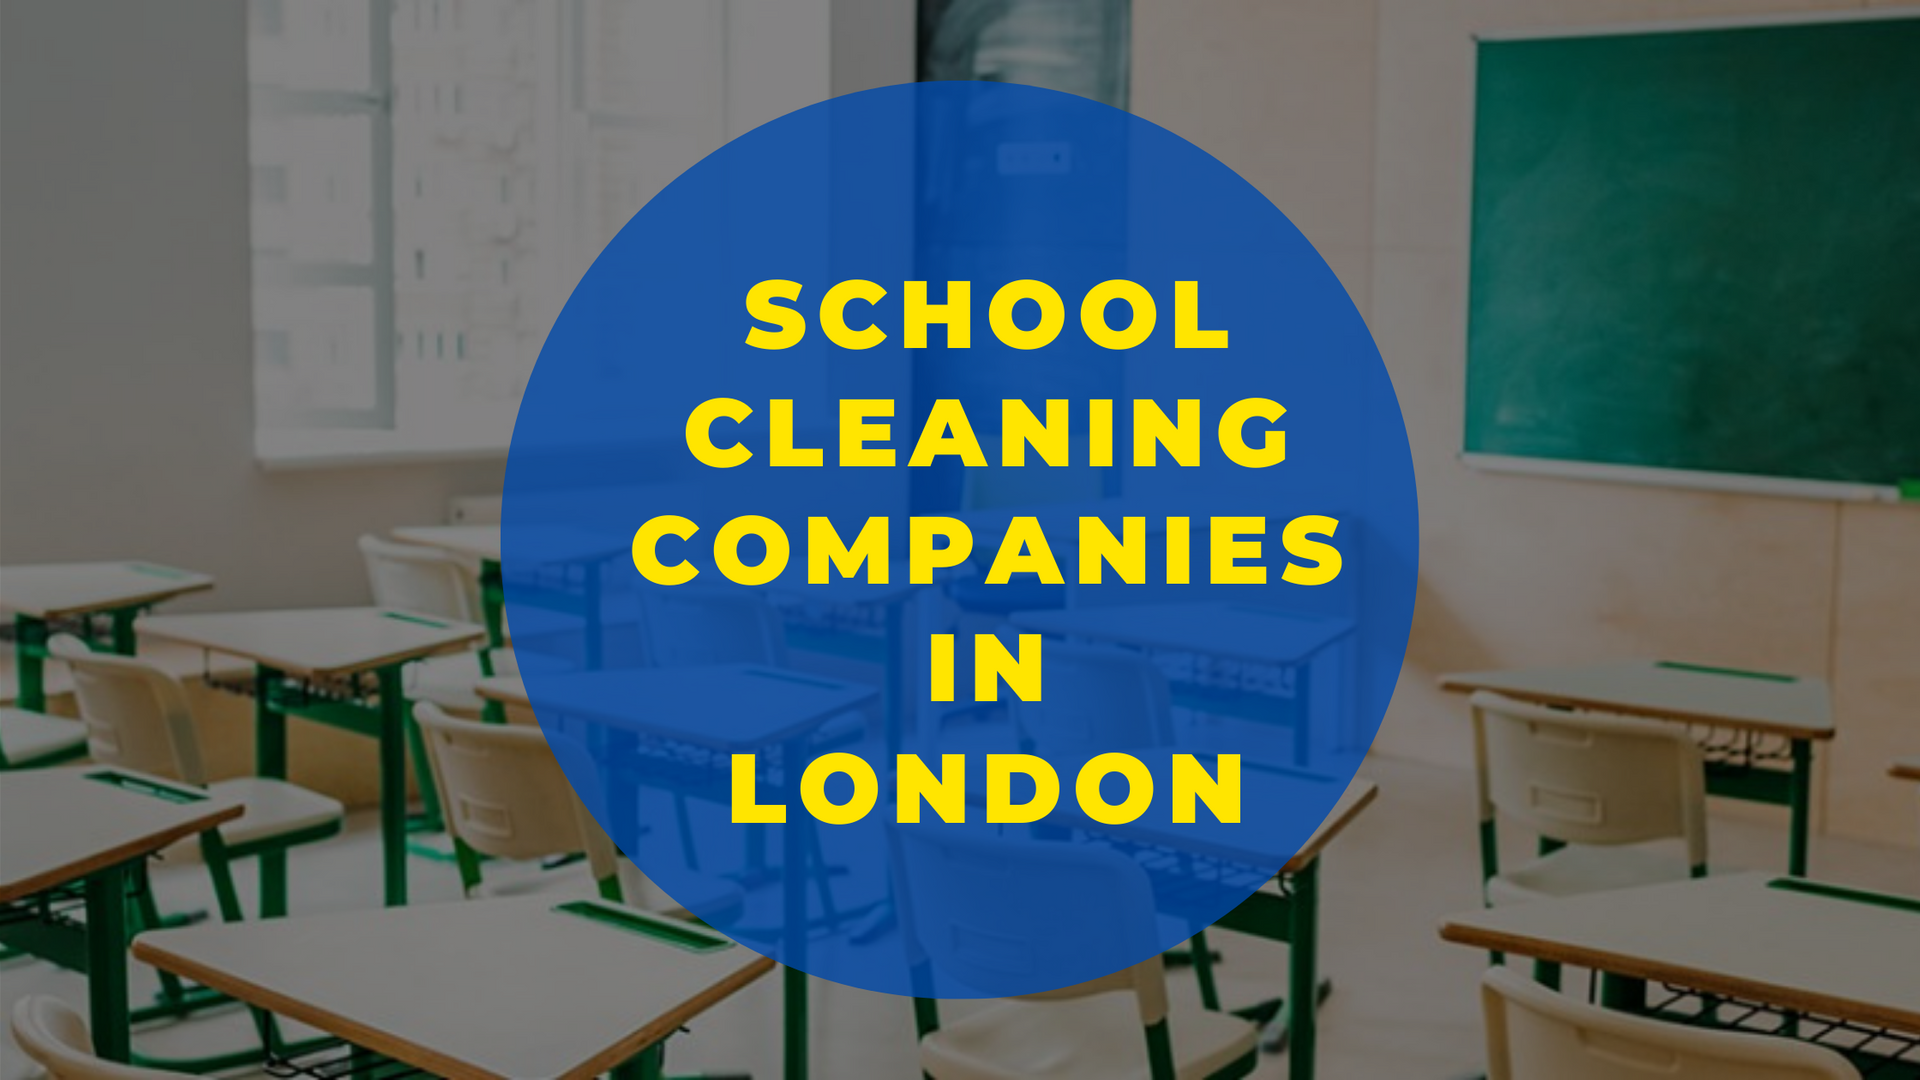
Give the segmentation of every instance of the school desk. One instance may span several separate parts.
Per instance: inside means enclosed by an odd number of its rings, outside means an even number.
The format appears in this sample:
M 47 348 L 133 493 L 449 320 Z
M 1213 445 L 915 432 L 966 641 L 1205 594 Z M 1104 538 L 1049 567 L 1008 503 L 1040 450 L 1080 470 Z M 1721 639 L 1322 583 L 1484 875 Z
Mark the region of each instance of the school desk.
M 97 1052 L 112 1061 L 130 1061 L 126 911 L 134 864 L 173 843 L 241 816 L 244 806 L 172 782 L 117 768 L 77 767 L 0 774 L 0 821 L 5 821 L 5 842 L 0 844 L 0 944 L 87 973 L 92 1032 Z
M 390 905 L 406 904 L 406 772 L 410 741 L 423 800 L 437 814 L 431 776 L 403 689 L 402 670 L 409 661 L 466 648 L 486 634 L 483 627 L 376 608 L 335 608 L 147 617 L 137 623 L 140 633 L 248 660 L 254 664 L 256 772 L 263 777 L 285 778 L 287 767 L 286 716 L 293 715 L 374 738 L 379 745 L 379 780 L 385 902 Z M 286 897 L 286 862 L 284 852 L 261 855 L 262 896 Z
M 889 754 L 899 752 L 908 727 L 916 722 L 907 682 L 913 655 L 925 649 L 925 642 L 932 629 L 939 594 L 929 586 L 895 580 L 886 586 L 836 578 L 824 584 L 807 584 L 795 574 L 766 586 L 764 591 L 783 611 L 785 641 L 791 648 L 839 656 L 878 666 L 881 670 L 881 710 Z M 833 612 L 856 612 L 867 617 L 867 624 L 856 628 L 834 625 Z
M 701 1013 L 770 971 L 774 963 L 697 924 L 600 901 L 531 896 L 309 915 L 265 922 L 197 926 L 144 933 L 134 941 L 134 957 L 288 1019 L 325 1031 L 358 1049 L 346 1060 L 372 1070 L 374 1054 L 439 1076 L 467 1080 L 592 1077 L 609 1072 L 655 1080 L 661 1073 L 666 1041 Z
M 563 527 L 538 527 L 516 533 L 519 551 L 532 557 L 527 570 L 558 575 L 562 587 L 528 587 L 522 593 L 532 604 L 582 618 L 586 666 L 597 669 L 603 663 L 602 565 L 626 549 L 591 533 Z M 504 614 L 503 543 L 502 525 L 490 524 L 398 527 L 391 532 L 396 540 L 436 548 L 478 562 L 482 607 L 490 645 L 498 648 L 507 644 Z M 578 570 L 577 586 L 569 574 Z
M 608 728 L 601 766 L 612 772 L 605 790 L 619 790 L 631 782 L 619 775 L 619 764 L 642 744 L 671 749 L 683 759 L 690 781 L 673 793 L 728 803 L 731 754 L 779 752 L 782 760 L 799 760 L 816 730 L 829 719 L 870 703 L 879 692 L 871 686 L 753 665 L 736 664 L 695 667 L 624 669 L 543 676 L 539 708 L 548 723 L 565 716 Z M 785 1078 L 804 1080 L 808 1069 L 808 995 L 804 965 L 810 921 L 805 887 L 812 873 L 826 873 L 814 845 L 817 838 L 803 813 L 792 827 L 782 827 L 783 923 L 788 929 L 792 966 L 785 968 Z M 502 677 L 482 681 L 476 688 L 481 697 L 513 707 L 533 707 L 521 678 Z M 615 800 L 607 812 L 620 816 L 608 828 L 615 836 L 639 834 L 637 799 Z M 609 703 L 699 702 L 699 708 L 609 708 Z M 777 772 L 773 762 L 762 762 L 762 799 L 776 797 L 765 778 Z M 788 779 L 797 783 L 797 769 L 788 768 Z
M 133 621 L 144 611 L 170 598 L 213 588 L 213 579 L 206 575 L 143 561 L 18 565 L 0 567 L 0 611 L 14 615 L 16 704 L 22 710 L 44 713 L 46 705 L 44 669 L 52 623 L 77 619 L 77 631 L 98 647 L 104 645 L 120 655 L 132 655 L 137 647 Z M 95 617 L 108 620 L 106 633 L 91 632 Z
M 1312 662 L 1327 650 L 1350 639 L 1355 627 L 1351 620 L 1299 613 L 1239 603 L 1195 603 L 1183 604 L 1089 607 L 1013 613 L 1009 621 L 1022 630 L 1219 659 L 1247 666 L 1277 669 L 1282 680 L 1269 687 L 1211 686 L 1204 678 L 1173 681 L 1174 705 L 1283 726 L 1293 731 L 1293 764 L 1304 765 L 1311 759 Z M 1357 665 L 1349 655 L 1345 663 L 1345 700 L 1353 701 Z
M 1720 1014 L 1730 1019 L 1749 1012 L 1775 1029 L 1809 1038 L 1865 1043 L 1870 1031 L 1920 1056 L 1920 899 L 1857 890 L 1796 877 L 1737 874 L 1472 911 L 1444 919 L 1439 932 L 1445 940 L 1470 947 L 1587 968 L 1604 974 L 1604 1002 L 1615 1007 L 1670 1016 L 1708 996 L 1721 997 Z M 1872 1075 L 1911 1076 L 1897 1069 Z M 1658 984 L 1657 996 L 1649 998 L 1649 984 Z
M 1820 679 L 1665 661 L 1636 660 L 1601 664 L 1449 674 L 1440 678 L 1442 688 L 1467 694 L 1481 690 L 1544 705 L 1597 710 L 1682 723 L 1723 734 L 1704 740 L 1709 794 L 1788 807 L 1790 812 L 1788 873 L 1806 875 L 1810 837 L 1814 742 L 1832 739 L 1835 733 L 1827 684 Z M 1770 767 L 1779 755 L 1769 755 L 1763 740 L 1770 738 L 1784 742 L 1787 768 Z
M 1263 831 L 1248 825 L 1223 825 L 1200 810 L 1198 824 L 1174 825 L 1142 818 L 1124 825 L 1102 824 L 1082 814 L 1077 803 L 1064 802 L 1047 821 L 1104 836 L 1135 857 L 1149 873 L 1156 889 L 1190 889 L 1221 881 L 1236 883 L 1242 890 L 1262 884 L 1262 877 L 1249 868 L 1280 864 L 1276 890 L 1256 890 L 1214 926 L 1289 944 L 1289 974 L 1285 1021 L 1288 1034 L 1289 1076 L 1294 1080 L 1310 1080 L 1315 1075 L 1317 1048 L 1319 873 L 1320 855 L 1379 794 L 1376 784 L 1358 778 L 1349 783 L 1311 836 L 1297 851 L 1276 851 Z M 1261 806 L 1276 803 L 1283 793 L 1306 784 L 1330 788 L 1337 780 L 1306 772 L 1247 764 L 1242 773 L 1243 820 L 1257 821 Z M 1149 764 L 1158 791 L 1171 790 L 1170 765 Z M 1205 949 L 1194 950 L 1194 961 L 1203 968 L 1213 962 Z

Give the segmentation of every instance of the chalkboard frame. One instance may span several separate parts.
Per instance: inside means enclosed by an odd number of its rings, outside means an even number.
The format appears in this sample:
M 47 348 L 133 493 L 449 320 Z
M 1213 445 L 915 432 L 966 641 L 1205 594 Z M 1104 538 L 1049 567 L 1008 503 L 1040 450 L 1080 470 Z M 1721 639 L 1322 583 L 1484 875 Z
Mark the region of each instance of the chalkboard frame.
M 1463 410 L 1456 457 L 1464 466 L 1481 472 L 1842 502 L 1878 502 L 1920 504 L 1920 481 L 1905 479 L 1885 484 L 1742 473 L 1481 452 L 1468 447 L 1467 417 Z M 1786 27 L 1920 19 L 1920 4 L 1891 7 L 1767 13 L 1670 20 L 1637 20 L 1602 24 L 1476 30 L 1469 35 L 1474 54 L 1468 79 L 1467 112 L 1469 129 L 1462 239 L 1463 274 L 1469 286 L 1462 291 L 1461 353 L 1463 382 L 1468 376 L 1473 297 L 1471 293 L 1479 106 L 1479 47 L 1484 43 L 1626 36 L 1772 27 Z

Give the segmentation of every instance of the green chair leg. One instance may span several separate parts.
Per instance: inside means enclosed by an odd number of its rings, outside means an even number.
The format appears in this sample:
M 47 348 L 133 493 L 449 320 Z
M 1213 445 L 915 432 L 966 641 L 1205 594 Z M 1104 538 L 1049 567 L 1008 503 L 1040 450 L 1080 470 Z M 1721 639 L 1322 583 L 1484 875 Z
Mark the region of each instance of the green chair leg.
M 470 895 L 482 882 L 481 856 L 474 849 L 456 837 L 453 841 L 456 865 L 457 865 L 464 895 Z
M 1194 935 L 1190 941 L 1189 958 L 1193 966 L 1203 1006 L 1210 1011 L 1218 1011 L 1221 1007 L 1217 984 L 1213 971 L 1214 959 L 1204 929 Z
M 407 752 L 412 764 L 423 810 L 420 826 L 424 831 L 439 832 L 444 830 L 444 820 L 424 740 L 417 724 L 409 714 L 405 721 Z
M 152 889 L 151 879 L 146 862 L 140 862 L 133 869 L 133 909 L 130 920 L 135 936 L 144 931 L 161 927 L 164 921 Z M 186 987 L 178 976 L 162 969 L 158 973 L 161 986 L 160 997 L 162 1002 L 169 1005 L 184 1004 L 187 996 Z
M 1537 959 L 1534 963 L 1534 978 L 1536 982 L 1551 989 L 1557 990 L 1561 989 L 1562 981 L 1562 965 L 1556 962 Z

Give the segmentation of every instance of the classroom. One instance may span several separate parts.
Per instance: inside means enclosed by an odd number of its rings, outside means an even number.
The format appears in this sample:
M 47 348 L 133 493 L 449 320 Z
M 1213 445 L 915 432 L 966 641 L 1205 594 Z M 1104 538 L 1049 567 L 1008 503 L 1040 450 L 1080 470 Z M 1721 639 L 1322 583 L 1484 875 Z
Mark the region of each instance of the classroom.
M 1863 0 L 0 0 L 0 1079 L 586 1077 L 1686 1080 L 1920 1078 L 1920 248 L 1920 7 Z

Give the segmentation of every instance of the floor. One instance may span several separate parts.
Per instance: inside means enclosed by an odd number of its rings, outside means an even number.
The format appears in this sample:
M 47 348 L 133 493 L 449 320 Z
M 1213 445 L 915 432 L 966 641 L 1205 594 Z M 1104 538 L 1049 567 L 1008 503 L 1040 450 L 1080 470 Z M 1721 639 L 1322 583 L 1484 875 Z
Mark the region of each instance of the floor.
M 1474 985 L 1484 957 L 1439 941 L 1434 928 L 1442 915 L 1477 904 L 1477 864 L 1468 773 L 1375 756 L 1362 771 L 1381 785 L 1380 798 L 1330 850 L 1324 863 L 1323 966 L 1336 988 L 1321 1012 L 1320 1076 L 1332 1080 L 1367 1077 L 1450 1078 L 1473 1072 L 1483 1057 Z M 917 1076 L 910 1007 L 905 1000 L 815 981 L 814 1076 L 827 1080 Z M 711 1011 L 672 1044 L 672 1071 L 750 1071 L 762 1079 L 780 1076 L 778 980 L 767 979 Z M 374 819 L 361 813 L 344 837 L 306 850 L 293 864 L 295 912 L 368 905 L 379 895 Z M 1815 875 L 1856 885 L 1920 894 L 1920 853 L 1823 838 L 1814 847 Z M 1784 823 L 1741 810 L 1715 819 L 1712 838 L 1715 866 L 1774 870 L 1785 862 Z M 1222 934 L 1215 943 L 1227 956 L 1219 970 L 1229 1005 L 1273 996 L 1285 984 L 1283 947 Z M 203 1052 L 245 1045 L 251 1033 L 243 1012 L 233 1011 L 138 1034 L 137 1042 L 148 1054 Z M 15 999 L 29 993 L 55 993 L 77 1003 L 85 999 L 81 978 L 36 962 L 15 959 L 0 966 L 0 1005 L 10 1010 Z M 210 897 L 201 867 L 188 861 L 158 870 L 157 883 L 169 911 L 208 906 Z M 458 899 L 452 865 L 414 858 L 411 883 L 416 903 Z M 0 1035 L 0 1080 L 34 1077 L 35 1069 Z M 1264 1056 L 1257 1077 L 1285 1076 L 1284 1056 Z M 135 967 L 136 1001 L 152 989 L 151 973 Z M 1193 994 L 1190 976 L 1181 974 L 1177 991 Z M 982 1006 L 969 1003 L 952 1006 L 955 1012 Z

